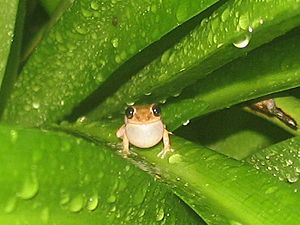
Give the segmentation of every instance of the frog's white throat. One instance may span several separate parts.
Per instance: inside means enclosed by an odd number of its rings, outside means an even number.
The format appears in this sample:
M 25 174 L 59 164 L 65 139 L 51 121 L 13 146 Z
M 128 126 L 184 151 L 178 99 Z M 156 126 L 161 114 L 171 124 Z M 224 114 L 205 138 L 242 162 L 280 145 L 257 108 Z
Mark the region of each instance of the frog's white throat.
M 161 120 L 159 120 L 154 122 L 143 124 L 127 123 L 125 127 L 125 129 L 126 135 L 130 143 L 138 147 L 143 148 L 148 148 L 153 146 L 157 144 L 162 139 L 164 130 L 164 126 Z

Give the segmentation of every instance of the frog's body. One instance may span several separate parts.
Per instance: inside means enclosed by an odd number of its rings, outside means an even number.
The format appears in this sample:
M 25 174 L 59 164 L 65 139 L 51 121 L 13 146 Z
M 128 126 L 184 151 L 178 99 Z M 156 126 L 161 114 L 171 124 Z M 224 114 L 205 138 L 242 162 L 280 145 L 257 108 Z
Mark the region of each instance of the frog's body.
M 160 121 L 156 121 L 151 123 L 145 124 L 136 124 L 128 123 L 125 127 L 125 132 L 130 143 L 140 148 L 148 148 L 153 146 L 159 143 L 163 137 L 164 127 L 163 123 Z
M 117 137 L 122 138 L 123 140 L 123 153 L 126 155 L 130 154 L 129 149 L 129 145 L 130 143 L 140 148 L 147 148 L 157 145 L 163 138 L 164 147 L 162 151 L 157 155 L 162 158 L 171 150 L 169 138 L 169 133 L 166 129 L 161 119 L 160 114 L 160 108 L 154 104 L 150 105 L 136 106 L 131 106 L 126 109 L 125 114 L 125 123 L 117 132 Z

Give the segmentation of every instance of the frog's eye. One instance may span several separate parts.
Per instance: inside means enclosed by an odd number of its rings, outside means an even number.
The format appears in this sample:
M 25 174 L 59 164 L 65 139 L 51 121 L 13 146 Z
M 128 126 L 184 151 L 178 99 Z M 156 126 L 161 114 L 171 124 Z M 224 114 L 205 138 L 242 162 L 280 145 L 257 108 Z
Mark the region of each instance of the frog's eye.
M 161 112 L 161 111 L 160 107 L 155 104 L 152 106 L 152 111 L 155 117 L 156 115 L 156 117 L 160 116 Z
M 128 119 L 131 119 L 133 116 L 134 112 L 134 108 L 131 106 L 130 106 L 125 110 L 125 114 Z

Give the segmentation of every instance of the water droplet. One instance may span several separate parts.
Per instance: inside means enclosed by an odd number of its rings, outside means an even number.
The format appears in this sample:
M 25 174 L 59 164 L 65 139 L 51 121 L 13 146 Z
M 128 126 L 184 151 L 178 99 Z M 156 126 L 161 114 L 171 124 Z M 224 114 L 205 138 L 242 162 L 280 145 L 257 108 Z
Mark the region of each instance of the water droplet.
M 178 7 L 176 13 L 176 17 L 178 21 L 178 22 L 182 22 L 186 20 L 189 14 L 188 13 L 188 7 L 186 7 L 186 4 L 180 4 L 180 0 L 178 3 L 179 3 L 179 6 L 176 7 Z
M 243 48 L 247 47 L 251 39 L 251 35 L 250 34 L 246 34 L 244 35 L 239 39 L 234 42 L 233 43 L 234 46 L 238 48 Z
M 160 102 L 158 103 L 164 104 L 166 101 L 166 99 L 162 99 L 158 101 Z
M 112 195 L 108 197 L 107 200 L 108 203 L 114 203 L 116 200 L 116 196 L 114 195 Z
M 183 126 L 185 126 L 189 124 L 190 122 L 190 120 L 186 120 L 183 124 Z
M 110 209 L 110 212 L 116 212 L 117 208 L 115 205 Z
M 130 102 L 126 103 L 128 106 L 132 106 L 136 103 L 134 102 Z
M 36 196 L 38 192 L 39 188 L 39 184 L 37 179 L 35 175 L 33 175 L 31 176 L 26 178 L 21 189 L 17 194 L 17 196 L 23 199 L 30 199 Z
M 80 34 L 85 34 L 89 31 L 88 30 L 84 25 L 77 25 L 75 28 L 76 31 Z
M 140 185 L 134 194 L 133 199 L 133 203 L 134 205 L 138 205 L 142 203 L 143 202 L 146 195 L 147 189 L 146 187 L 141 186 Z
M 143 217 L 145 214 L 145 209 L 141 209 L 139 214 L 138 215 L 139 217 Z
M 118 55 L 116 55 L 115 58 L 116 63 L 121 63 L 122 61 L 121 57 Z
M 87 209 L 90 211 L 91 211 L 95 210 L 98 206 L 99 201 L 98 196 L 99 195 L 95 194 L 93 196 L 88 199 L 87 205 Z
M 35 86 L 32 87 L 33 91 L 36 92 L 40 90 L 40 87 L 35 85 Z
M 49 212 L 49 208 L 47 207 L 43 209 L 41 213 L 41 220 L 44 224 L 48 224 L 49 220 L 50 213 Z
M 165 216 L 164 209 L 162 208 L 160 208 L 157 213 L 156 217 L 156 221 L 159 221 L 163 220 L 164 216 Z
M 239 25 L 243 30 L 247 30 L 249 26 L 249 16 L 248 14 L 244 14 L 240 16 L 239 21 Z
M 223 46 L 225 44 L 223 43 L 219 43 L 217 46 L 217 48 L 219 48 Z
M 269 187 L 265 192 L 265 194 L 271 194 L 275 192 L 278 188 L 279 187 L 273 186 L 271 187 Z
M 126 60 L 127 57 L 127 53 L 124 51 L 123 50 L 120 54 L 120 57 L 122 61 Z
M 298 181 L 299 179 L 299 175 L 295 174 L 291 175 L 293 174 L 287 174 L 287 181 L 290 183 L 294 183 Z
M 98 1 L 94 0 L 96 1 L 92 1 L 90 4 L 91 8 L 94 10 L 98 10 L 99 9 L 99 5 Z
M 87 118 L 84 116 L 80 117 L 76 120 L 76 123 L 81 123 L 85 122 Z
M 9 213 L 14 212 L 12 211 L 16 208 L 17 198 L 15 197 L 11 197 L 13 198 L 10 198 L 5 206 L 4 211 L 5 213 Z
M 38 102 L 34 102 L 33 101 L 32 106 L 34 109 L 38 109 L 40 107 L 40 103 Z
M 130 166 L 128 165 L 126 165 L 125 170 L 127 173 L 130 169 Z
M 170 164 L 174 164 L 182 162 L 182 156 L 179 154 L 172 154 L 169 158 L 168 160 Z
M 173 97 L 177 97 L 180 96 L 181 92 L 176 92 L 178 93 L 173 94 Z
M 286 161 L 286 166 L 291 166 L 293 163 L 294 162 L 290 159 L 289 159 L 287 160 Z
M 165 51 L 161 57 L 161 63 L 164 64 L 168 63 L 170 52 L 168 49 L 167 51 Z
M 221 20 L 224 22 L 229 18 L 230 14 L 229 8 L 225 8 L 225 9 L 221 15 Z
M 218 30 L 219 28 L 220 30 L 220 25 L 219 18 L 215 18 L 211 20 L 211 28 L 214 34 L 212 35 L 216 35 L 215 34 Z
M 260 19 L 259 22 L 261 25 L 265 22 L 264 21 L 263 19 Z
M 11 142 L 14 143 L 16 142 L 18 138 L 18 134 L 16 130 L 11 130 L 10 133 Z
M 243 224 L 239 222 L 234 220 L 231 220 L 229 221 L 230 225 L 243 225 Z
M 113 38 L 111 41 L 112 44 L 114 48 L 117 48 L 119 43 L 117 42 L 119 41 L 118 38 Z
M 83 207 L 85 202 L 83 196 L 80 194 L 78 195 L 70 201 L 69 206 L 69 210 L 72 212 L 77 212 L 81 211 Z
M 63 191 L 61 193 L 60 205 L 62 205 L 62 206 L 66 204 L 70 201 L 70 197 L 69 194 L 68 194 Z
M 88 10 L 87 10 L 83 8 L 81 10 L 83 16 L 86 17 L 90 17 L 94 14 Z

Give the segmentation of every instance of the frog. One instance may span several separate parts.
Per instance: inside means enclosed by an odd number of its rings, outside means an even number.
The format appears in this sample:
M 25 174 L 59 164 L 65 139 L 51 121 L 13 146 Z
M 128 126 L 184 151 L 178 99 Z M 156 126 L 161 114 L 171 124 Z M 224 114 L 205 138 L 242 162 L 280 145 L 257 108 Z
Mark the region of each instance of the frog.
M 123 146 L 122 153 L 126 158 L 130 153 L 129 146 L 131 144 L 139 148 L 148 148 L 152 147 L 156 145 L 161 141 L 163 142 L 163 147 L 162 151 L 157 154 L 158 157 L 163 158 L 170 152 L 172 151 L 170 141 L 170 134 L 173 134 L 167 130 L 165 125 L 162 120 L 161 115 L 161 108 L 157 104 L 154 103 L 146 105 L 136 105 L 128 106 L 125 111 L 124 124 L 117 130 L 116 135 L 119 138 L 123 140 L 122 145 Z

